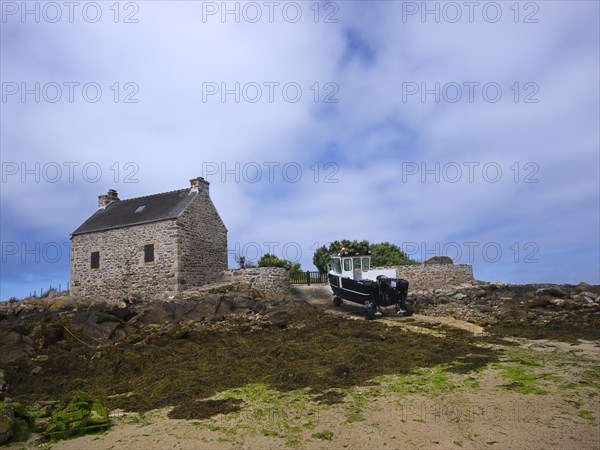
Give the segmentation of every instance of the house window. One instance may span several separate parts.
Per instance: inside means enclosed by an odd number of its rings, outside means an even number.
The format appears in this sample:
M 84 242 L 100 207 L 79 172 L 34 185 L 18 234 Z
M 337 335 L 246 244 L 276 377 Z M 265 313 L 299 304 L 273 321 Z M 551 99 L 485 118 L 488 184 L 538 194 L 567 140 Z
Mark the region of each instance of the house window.
M 93 269 L 98 269 L 100 266 L 100 253 L 97 251 L 91 253 L 91 266 L 89 266 Z
M 144 246 L 144 262 L 146 263 L 155 261 L 154 260 L 154 244 L 148 244 Z

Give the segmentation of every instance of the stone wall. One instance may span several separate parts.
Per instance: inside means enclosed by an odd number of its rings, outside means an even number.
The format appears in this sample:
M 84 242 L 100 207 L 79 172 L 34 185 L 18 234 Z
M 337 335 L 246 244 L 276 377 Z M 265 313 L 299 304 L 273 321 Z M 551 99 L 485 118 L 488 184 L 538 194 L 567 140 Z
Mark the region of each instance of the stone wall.
M 284 296 L 290 293 L 289 273 L 284 268 L 266 267 L 261 268 L 239 269 L 232 269 L 224 271 L 222 275 L 222 281 L 240 282 L 249 284 L 249 289 L 255 289 L 263 293 L 267 297 L 271 297 Z
M 178 227 L 175 220 L 170 220 L 73 236 L 71 244 L 71 276 L 70 293 L 79 296 L 93 296 L 122 297 L 130 293 L 147 294 L 159 294 L 178 291 Z M 145 244 L 154 244 L 154 262 L 144 262 L 144 248 Z M 100 263 L 97 269 L 91 269 L 91 252 L 100 252 Z
M 428 265 L 423 264 L 411 266 L 396 266 L 391 268 L 396 270 L 398 277 L 409 280 L 409 290 L 437 289 L 452 286 L 457 286 L 463 283 L 468 283 L 474 280 L 472 266 L 464 264 L 457 265 L 449 264 Z M 250 269 L 231 269 L 223 272 L 222 281 L 239 281 L 250 284 L 251 288 L 277 295 L 284 295 L 290 292 L 289 273 L 282 268 L 252 268 Z
M 405 279 L 409 281 L 409 290 L 436 289 L 459 285 L 463 283 L 467 283 L 474 280 L 472 266 L 465 264 L 420 264 L 416 265 L 395 266 L 397 277 Z
M 227 230 L 209 196 L 208 183 L 204 181 L 199 181 L 196 187 L 198 191 L 197 196 L 178 217 L 178 223 L 180 230 L 180 253 L 179 282 L 181 286 L 180 290 L 203 285 L 218 280 L 222 272 L 228 268 L 227 255 Z

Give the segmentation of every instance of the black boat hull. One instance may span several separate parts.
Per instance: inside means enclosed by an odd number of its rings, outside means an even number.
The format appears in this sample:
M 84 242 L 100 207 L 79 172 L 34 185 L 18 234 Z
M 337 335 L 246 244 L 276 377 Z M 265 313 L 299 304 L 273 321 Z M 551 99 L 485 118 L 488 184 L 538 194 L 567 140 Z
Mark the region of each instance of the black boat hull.
M 370 305 L 382 307 L 396 305 L 403 309 L 406 304 L 406 299 L 408 291 L 408 281 L 403 279 L 381 276 L 377 277 L 377 281 L 367 280 L 362 280 L 358 281 L 331 273 L 329 273 L 328 278 L 330 286 L 335 296 L 339 297 L 344 300 L 363 305 L 368 302 Z
M 366 301 L 375 302 L 375 295 L 365 286 L 350 279 L 329 274 L 328 277 L 330 286 L 334 294 L 344 300 L 364 305 Z

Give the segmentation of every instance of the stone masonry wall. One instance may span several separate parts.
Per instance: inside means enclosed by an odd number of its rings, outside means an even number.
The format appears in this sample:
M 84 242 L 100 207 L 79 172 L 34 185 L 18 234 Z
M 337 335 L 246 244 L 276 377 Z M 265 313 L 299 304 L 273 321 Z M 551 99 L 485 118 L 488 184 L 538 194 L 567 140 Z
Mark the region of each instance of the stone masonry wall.
M 218 280 L 227 268 L 227 231 L 209 196 L 207 183 L 201 180 L 191 192 L 195 197 L 177 219 L 156 222 L 73 236 L 71 246 L 71 291 L 73 295 L 88 296 L 123 297 L 129 294 L 149 295 L 153 297 L 168 296 L 192 287 L 197 287 Z M 154 244 L 154 262 L 144 263 L 144 248 L 145 244 Z M 100 268 L 91 269 L 91 252 L 100 252 Z
M 222 281 L 240 282 L 249 284 L 249 289 L 255 289 L 264 293 L 266 297 L 284 296 L 290 293 L 290 287 L 289 274 L 285 269 L 272 267 L 264 267 L 260 268 L 240 269 L 230 269 L 223 272 L 222 277 Z
M 98 232 L 73 236 L 71 244 L 71 282 L 70 287 L 72 295 L 90 296 L 123 297 L 129 293 L 150 294 L 154 295 L 178 291 L 177 271 L 178 267 L 178 241 L 177 236 L 178 228 L 175 220 L 170 220 Z M 154 244 L 154 262 L 144 263 L 144 244 Z M 96 251 L 100 252 L 100 263 L 97 269 L 91 269 L 91 253 Z
M 180 228 L 180 265 L 179 282 L 181 286 L 180 290 L 203 285 L 218 280 L 221 276 L 222 271 L 226 270 L 228 266 L 227 257 L 227 230 L 209 196 L 208 184 L 200 181 L 198 188 L 197 196 L 180 215 L 178 219 L 178 224 Z
M 395 266 L 392 268 L 396 269 L 397 277 L 405 279 L 409 281 L 409 290 L 437 289 L 451 286 L 455 286 L 472 281 L 474 280 L 472 266 L 465 264 L 420 264 L 416 265 Z

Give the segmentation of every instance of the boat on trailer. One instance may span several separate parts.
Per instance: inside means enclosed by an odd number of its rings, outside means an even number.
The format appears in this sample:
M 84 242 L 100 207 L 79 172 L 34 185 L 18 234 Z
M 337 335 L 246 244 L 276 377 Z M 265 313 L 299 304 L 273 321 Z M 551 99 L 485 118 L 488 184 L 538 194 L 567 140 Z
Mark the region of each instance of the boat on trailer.
M 328 280 L 334 296 L 333 301 L 335 306 L 339 306 L 345 301 L 357 304 L 364 305 L 366 318 L 372 320 L 383 312 L 383 308 L 394 305 L 397 313 L 410 317 L 413 313 L 412 305 L 407 301 L 408 289 L 409 284 L 407 280 L 396 277 L 395 269 L 371 269 L 371 252 L 343 252 L 333 254 L 329 263 Z

